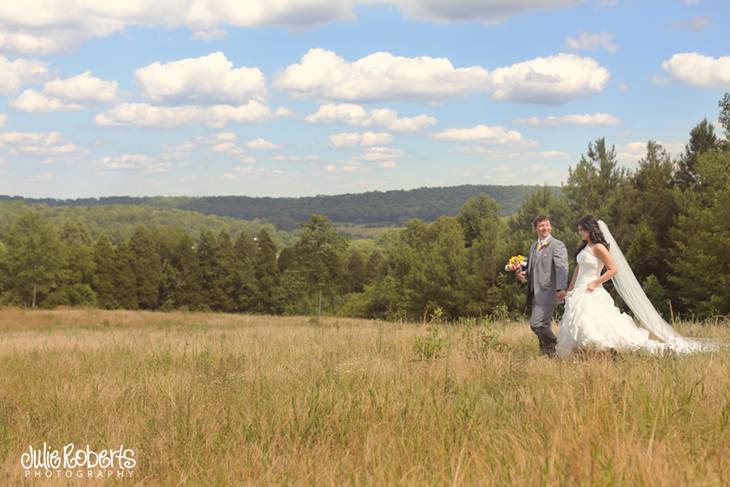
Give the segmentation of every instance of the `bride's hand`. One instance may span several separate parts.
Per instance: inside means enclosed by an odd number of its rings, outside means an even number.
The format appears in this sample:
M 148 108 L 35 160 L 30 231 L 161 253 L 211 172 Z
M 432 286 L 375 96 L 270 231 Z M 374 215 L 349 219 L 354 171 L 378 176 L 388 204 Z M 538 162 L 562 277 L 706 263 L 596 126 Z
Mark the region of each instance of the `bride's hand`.
M 593 292 L 596 288 L 597 286 L 595 282 L 590 282 L 587 286 L 587 291 L 589 292 Z

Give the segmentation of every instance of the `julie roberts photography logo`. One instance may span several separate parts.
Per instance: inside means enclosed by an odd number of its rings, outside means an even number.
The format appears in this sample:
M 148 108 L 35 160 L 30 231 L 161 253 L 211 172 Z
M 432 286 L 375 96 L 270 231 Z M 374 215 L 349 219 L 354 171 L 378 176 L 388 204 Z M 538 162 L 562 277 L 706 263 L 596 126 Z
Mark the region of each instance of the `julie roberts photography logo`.
M 20 463 L 26 478 L 131 478 L 137 463 L 134 450 L 123 446 L 95 451 L 88 444 L 83 447 L 78 447 L 72 443 L 66 444 L 61 451 L 53 448 L 45 442 L 39 449 L 30 444 L 27 450 L 21 454 Z

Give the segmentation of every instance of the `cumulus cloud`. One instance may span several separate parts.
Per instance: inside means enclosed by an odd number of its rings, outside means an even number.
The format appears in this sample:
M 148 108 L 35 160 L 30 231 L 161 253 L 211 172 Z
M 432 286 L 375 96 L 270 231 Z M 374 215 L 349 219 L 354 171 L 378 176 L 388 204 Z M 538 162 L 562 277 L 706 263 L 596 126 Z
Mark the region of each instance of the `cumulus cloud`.
M 268 150 L 277 149 L 281 147 L 274 144 L 270 141 L 262 138 L 256 138 L 258 139 L 251 140 L 246 143 L 246 148 L 253 150 Z
M 65 139 L 59 132 L 8 132 L 0 133 L 0 147 L 5 146 L 9 148 L 11 152 L 15 154 L 46 157 L 53 156 L 68 156 L 80 152 L 79 147 Z
M 201 39 L 217 38 L 224 34 L 220 26 L 249 27 L 272 25 L 303 27 L 352 18 L 352 2 L 337 0 L 281 0 L 274 2 L 263 0 L 247 0 L 243 2 L 232 0 L 166 0 L 162 2 L 79 2 L 75 0 L 34 0 L 30 6 L 27 2 L 0 2 L 0 50 L 39 54 L 48 54 L 71 48 L 90 38 L 107 36 L 131 26 L 162 26 L 168 28 L 185 26 L 195 33 L 194 37 Z
M 241 67 L 235 68 L 222 52 L 215 52 L 206 56 L 183 59 L 166 63 L 156 62 L 135 71 L 135 80 L 144 96 L 155 103 L 212 104 L 229 104 L 238 105 L 251 100 L 264 101 L 266 97 L 266 86 L 263 73 L 257 68 Z
M 418 19 L 439 22 L 466 21 L 471 22 L 475 21 L 486 24 L 495 24 L 514 16 L 527 12 L 565 8 L 579 4 L 582 0 L 483 0 L 479 1 L 469 0 L 453 0 L 449 1 L 437 0 L 394 0 L 391 2 L 398 5 L 406 16 Z
M 110 102 L 118 97 L 118 83 L 97 78 L 91 75 L 90 70 L 79 75 L 66 79 L 57 79 L 46 82 L 40 92 L 32 89 L 26 90 L 10 104 L 17 110 L 27 112 L 44 112 L 78 110 L 98 102 Z
M 160 160 L 141 154 L 122 154 L 120 155 L 104 157 L 101 161 L 101 165 L 103 169 L 114 171 L 120 171 L 125 170 L 136 171 L 146 173 L 160 173 L 167 172 L 172 168 L 172 164 L 168 161 Z
M 452 128 L 432 134 L 433 138 L 439 140 L 445 140 L 461 142 L 476 142 L 499 145 L 521 143 L 531 145 L 535 142 L 525 139 L 520 132 L 513 130 L 508 130 L 501 126 L 489 126 L 480 124 L 469 128 Z
M 380 146 L 390 144 L 393 138 L 391 134 L 383 132 L 379 133 L 369 132 L 360 133 L 354 132 L 344 132 L 330 135 L 329 138 L 330 145 L 339 148 L 348 148 L 358 146 Z
M 44 81 L 48 76 L 48 65 L 44 62 L 35 60 L 17 59 L 10 61 L 5 57 L 0 55 L 0 85 L 0 95 L 6 95 L 15 92 L 24 84 L 29 82 L 36 83 Z
M 62 111 L 68 111 L 79 110 L 83 108 L 81 104 L 67 102 L 61 99 L 47 96 L 35 90 L 30 89 L 25 91 L 9 104 L 16 110 L 26 112 L 39 112 Z
M 589 50 L 604 49 L 611 53 L 615 53 L 618 47 L 614 40 L 614 34 L 604 31 L 599 33 L 580 32 L 576 37 L 568 37 L 566 40 L 566 45 L 569 49 L 576 50 Z
M 591 58 L 562 53 L 554 56 L 541 57 L 494 70 L 490 74 L 491 95 L 493 99 L 536 103 L 559 104 L 602 91 L 610 78 L 610 73 Z
M 381 108 L 368 111 L 362 106 L 357 104 L 343 103 L 339 104 L 330 103 L 319 106 L 318 111 L 305 117 L 305 122 L 320 124 L 331 124 L 340 123 L 365 127 L 378 126 L 397 132 L 409 132 L 421 130 L 437 122 L 436 118 L 424 114 L 412 117 L 398 117 L 396 110 Z
M 537 117 L 531 117 L 524 119 L 518 119 L 513 122 L 524 125 L 553 127 L 566 124 L 600 126 L 620 125 L 621 120 L 614 116 L 606 113 L 594 113 L 592 114 L 571 114 L 559 116 Z
M 627 144 L 617 149 L 617 158 L 619 161 L 635 163 L 646 156 L 647 152 L 647 142 L 635 141 L 627 143 Z M 685 148 L 684 143 L 680 142 L 670 142 L 656 141 L 666 151 L 675 156 L 681 154 Z
M 364 153 L 359 156 L 359 159 L 366 161 L 376 162 L 389 161 L 402 158 L 405 154 L 402 150 L 389 147 L 367 147 Z
M 399 56 L 386 52 L 376 52 L 350 63 L 332 51 L 313 47 L 304 55 L 299 63 L 290 65 L 275 79 L 274 86 L 295 95 L 327 100 L 368 102 L 396 100 L 438 100 L 463 97 L 474 91 L 482 89 L 487 81 L 487 71 L 480 67 L 455 68 L 448 59 L 423 56 L 410 58 Z
M 218 39 L 225 35 L 224 26 L 241 27 L 275 26 L 309 27 L 329 22 L 353 19 L 353 8 L 358 5 L 384 4 L 396 7 L 407 17 L 434 22 L 476 21 L 486 24 L 494 24 L 521 13 L 566 8 L 578 4 L 581 0 L 454 0 L 447 2 L 439 0 L 278 0 L 274 2 L 263 0 L 166 0 L 162 2 L 111 2 L 64 0 L 34 0 L 30 5 L 26 2 L 0 2 L 0 50 L 45 55 L 72 48 L 88 39 L 111 35 L 132 26 L 162 26 L 168 28 L 186 27 L 191 30 L 193 38 L 200 40 Z
M 267 106 L 255 100 L 250 100 L 247 104 L 238 106 L 222 105 L 200 106 L 196 105 L 170 106 L 157 106 L 146 103 L 124 103 L 96 116 L 96 123 L 100 125 L 125 126 L 167 127 L 201 123 L 216 128 L 224 127 L 228 122 L 243 123 L 254 123 L 270 120 L 273 116 L 271 109 Z
M 7 117 L 4 113 L 0 113 L 0 127 L 4 126 L 7 121 Z
M 312 49 L 302 57 L 300 63 L 290 65 L 274 80 L 275 87 L 295 95 L 334 101 L 363 102 L 416 100 L 436 102 L 465 97 L 475 92 L 489 93 L 493 99 L 526 102 L 559 104 L 603 90 L 610 77 L 610 73 L 593 59 L 565 53 L 547 57 L 541 57 L 488 71 L 480 65 L 456 69 L 448 59 L 424 56 L 411 58 L 399 56 L 386 52 L 376 52 L 350 63 L 333 52 L 322 49 Z
M 664 61 L 661 66 L 672 78 L 681 82 L 694 86 L 707 88 L 712 87 L 717 87 L 721 88 L 730 86 L 730 56 L 716 58 L 695 52 L 688 52 L 675 54 L 668 60 Z

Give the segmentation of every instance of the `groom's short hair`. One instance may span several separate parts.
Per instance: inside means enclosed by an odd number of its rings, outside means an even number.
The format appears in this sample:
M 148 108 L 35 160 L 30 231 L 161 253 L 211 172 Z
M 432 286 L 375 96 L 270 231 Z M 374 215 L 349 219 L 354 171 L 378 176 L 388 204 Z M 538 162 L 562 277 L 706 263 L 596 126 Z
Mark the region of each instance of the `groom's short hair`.
M 538 215 L 533 221 L 533 228 L 536 228 L 538 224 L 542 222 L 543 221 L 550 221 L 550 220 L 549 216 L 543 215 Z

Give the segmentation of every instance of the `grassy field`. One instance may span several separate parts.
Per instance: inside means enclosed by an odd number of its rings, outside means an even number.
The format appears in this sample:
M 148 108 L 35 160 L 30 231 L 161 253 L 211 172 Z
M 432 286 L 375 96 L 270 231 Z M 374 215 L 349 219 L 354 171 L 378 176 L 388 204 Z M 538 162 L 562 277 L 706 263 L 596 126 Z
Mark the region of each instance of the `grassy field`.
M 634 355 L 585 355 L 561 361 L 538 356 L 535 340 L 526 323 L 431 325 L 328 318 L 318 324 L 307 318 L 188 313 L 160 313 L 83 310 L 28 311 L 0 309 L 0 485 L 107 485 L 381 485 L 660 485 L 726 485 L 730 476 L 730 353 L 663 359 Z M 134 449 L 137 465 L 130 479 L 27 480 L 20 465 L 20 454 L 45 442 L 60 450 L 68 442 L 98 450 L 122 445 Z M 730 322 L 709 325 L 681 324 L 682 333 L 730 340 Z

